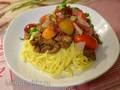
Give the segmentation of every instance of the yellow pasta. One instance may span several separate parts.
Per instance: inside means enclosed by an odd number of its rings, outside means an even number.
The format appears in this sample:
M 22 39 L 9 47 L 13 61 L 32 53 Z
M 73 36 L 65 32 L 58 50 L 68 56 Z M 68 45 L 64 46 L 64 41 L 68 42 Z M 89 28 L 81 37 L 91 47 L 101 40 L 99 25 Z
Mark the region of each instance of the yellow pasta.
M 25 61 L 30 63 L 36 68 L 39 70 L 41 70 L 45 72 L 54 77 L 59 76 L 63 74 L 65 75 L 63 76 L 72 76 L 74 73 L 75 72 L 79 70 L 84 70 L 84 69 L 92 64 L 92 60 L 88 60 L 88 58 L 82 54 L 80 50 L 76 47 L 74 43 L 72 43 L 70 47 L 67 49 L 62 49 L 58 52 L 55 54 L 49 54 L 48 52 L 44 53 L 38 53 L 34 52 L 33 47 L 30 43 L 29 40 L 25 40 L 23 43 L 23 46 L 20 53 L 21 58 Z

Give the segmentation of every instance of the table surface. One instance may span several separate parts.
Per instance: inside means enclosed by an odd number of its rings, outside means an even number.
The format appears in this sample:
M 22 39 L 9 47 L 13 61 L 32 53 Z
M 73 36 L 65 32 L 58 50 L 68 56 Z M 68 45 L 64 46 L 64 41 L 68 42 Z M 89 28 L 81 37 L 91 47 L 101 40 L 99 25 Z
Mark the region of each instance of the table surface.
M 33 90 L 120 90 L 120 56 L 114 66 L 108 71 L 105 74 L 94 80 L 89 82 L 82 85 L 71 87 L 64 88 L 66 87 L 60 88 L 55 88 L 45 87 L 41 86 L 33 85 L 24 81 L 12 73 L 9 69 L 4 61 L 3 52 L 3 36 L 5 32 L 6 31 L 1 31 L 0 34 L 0 86 L 1 90 L 28 90 L 26 89 Z M 113 29 L 116 33 L 118 37 L 119 41 L 120 41 L 120 10 L 120 0 L 98 0 L 96 1 L 91 3 L 86 6 L 90 7 L 95 10 L 99 13 L 109 22 Z M 7 27 L 2 27 L 4 28 L 0 28 L 2 30 L 3 30 Z M 4 8 L 4 5 L 3 6 Z

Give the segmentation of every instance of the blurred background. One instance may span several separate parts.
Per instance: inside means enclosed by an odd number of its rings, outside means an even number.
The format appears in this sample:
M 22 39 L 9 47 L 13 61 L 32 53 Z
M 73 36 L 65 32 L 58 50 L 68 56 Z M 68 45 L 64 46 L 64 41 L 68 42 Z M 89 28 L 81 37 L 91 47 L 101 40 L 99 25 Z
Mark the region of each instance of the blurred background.
M 11 20 L 17 15 L 22 12 L 29 9 L 43 6 L 57 4 L 63 1 L 64 0 L 0 0 L 0 31 L 4 29 L 4 25 L 6 27 Z M 95 0 L 66 0 L 67 3 L 78 3 L 86 5 L 86 4 L 91 3 L 94 1 L 97 1 Z

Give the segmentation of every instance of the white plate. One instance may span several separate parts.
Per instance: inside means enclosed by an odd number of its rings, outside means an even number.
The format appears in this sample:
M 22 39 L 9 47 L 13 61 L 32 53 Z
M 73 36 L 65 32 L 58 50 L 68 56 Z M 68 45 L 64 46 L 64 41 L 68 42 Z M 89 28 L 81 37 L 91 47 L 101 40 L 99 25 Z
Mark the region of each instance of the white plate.
M 25 80 L 26 81 L 36 84 L 48 86 L 58 87 L 62 87 L 75 85 L 82 84 L 89 81 L 94 79 L 98 77 L 104 73 L 113 66 L 113 65 L 116 61 L 119 54 L 119 43 L 115 33 L 114 32 L 109 24 L 105 21 L 103 17 L 101 16 L 95 11 L 85 6 L 75 4 L 71 6 L 75 7 L 74 6 L 79 8 L 86 12 L 90 13 L 90 14 L 92 18 L 92 22 L 95 26 L 95 28 L 96 32 L 100 35 L 102 40 L 103 40 L 103 44 L 97 50 L 97 59 L 94 63 L 94 64 L 90 69 L 83 73 L 77 76 L 74 76 L 70 78 L 54 79 L 40 72 L 30 65 L 25 63 L 21 60 L 20 61 L 19 54 L 20 50 L 22 41 L 18 38 L 22 36 L 23 36 L 23 30 L 25 25 L 29 23 L 38 22 L 39 19 L 41 15 L 47 14 L 52 12 L 55 8 L 55 6 L 48 6 L 34 9 L 23 13 L 15 18 L 9 26 L 6 34 L 4 38 L 4 50 L 5 58 L 8 64 L 8 65 L 13 72 L 21 78 Z

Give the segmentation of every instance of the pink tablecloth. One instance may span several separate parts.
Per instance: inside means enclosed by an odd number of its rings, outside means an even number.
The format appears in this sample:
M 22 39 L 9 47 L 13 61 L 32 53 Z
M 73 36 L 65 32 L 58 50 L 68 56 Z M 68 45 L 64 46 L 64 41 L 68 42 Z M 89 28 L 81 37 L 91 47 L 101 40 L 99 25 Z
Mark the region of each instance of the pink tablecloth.
M 77 86 L 66 88 L 48 88 L 41 86 L 32 85 L 22 80 L 18 77 L 12 73 L 11 72 L 7 67 L 5 62 L 4 61 L 3 54 L 2 41 L 3 39 L 1 35 L 0 38 L 0 90 L 28 90 L 26 89 L 33 90 L 120 90 L 120 56 L 114 66 L 107 72 L 103 75 L 95 80 L 89 82 L 79 86 Z M 117 35 L 120 41 L 120 10 L 120 0 L 99 0 L 95 2 L 88 6 L 94 9 L 98 12 L 110 23 Z

